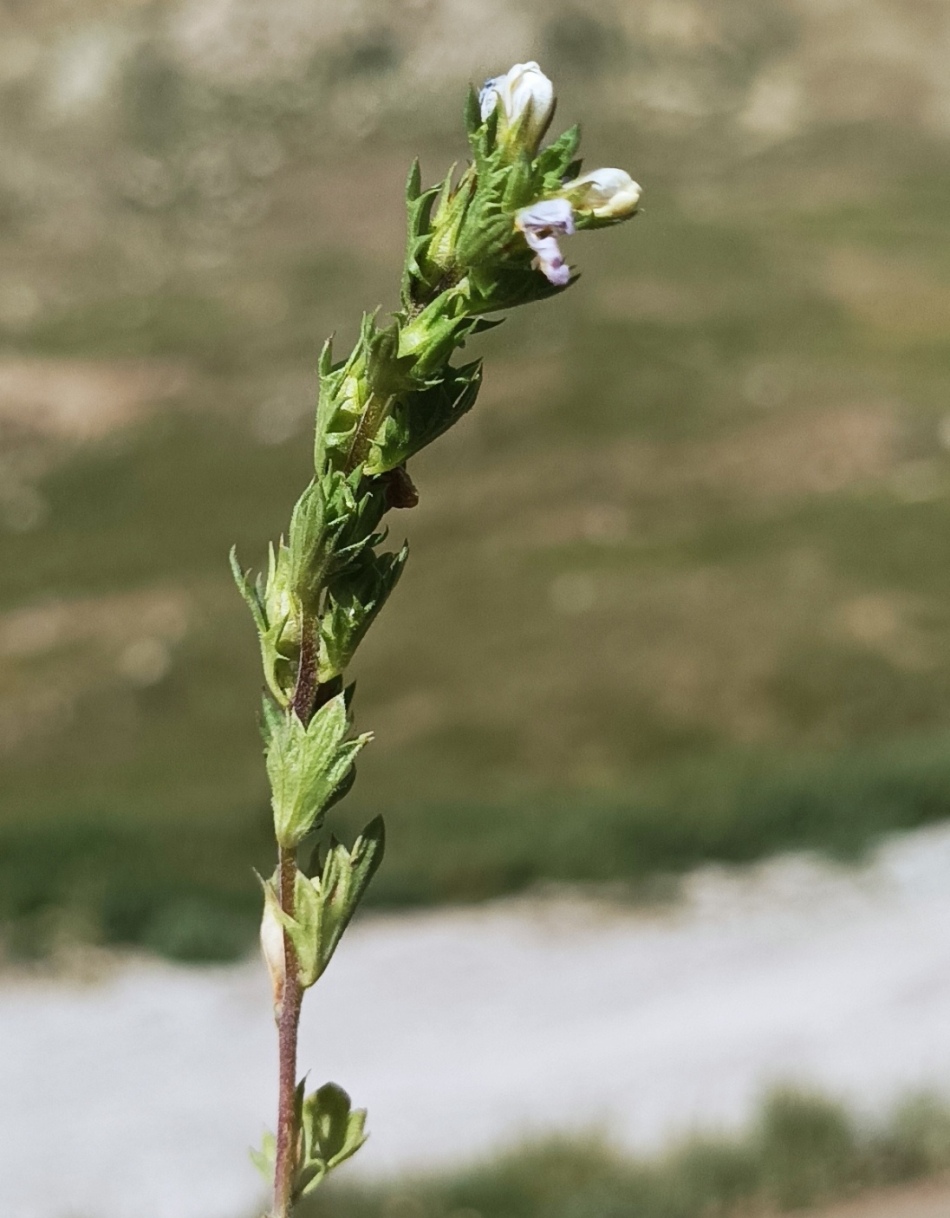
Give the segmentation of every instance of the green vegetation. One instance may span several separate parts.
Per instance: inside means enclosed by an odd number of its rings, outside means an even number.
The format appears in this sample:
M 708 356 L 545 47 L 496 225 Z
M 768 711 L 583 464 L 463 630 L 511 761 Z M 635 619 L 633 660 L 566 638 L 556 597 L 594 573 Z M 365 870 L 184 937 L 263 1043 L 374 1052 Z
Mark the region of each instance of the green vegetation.
M 923 1097 L 905 1103 L 880 1127 L 865 1127 L 854 1121 L 842 1107 L 825 1099 L 792 1092 L 778 1092 L 766 1101 L 756 1126 L 742 1139 L 695 1137 L 658 1159 L 630 1160 L 599 1142 L 555 1142 L 529 1147 L 460 1175 L 430 1178 L 375 1188 L 330 1185 L 320 1199 L 319 1212 L 329 1218 L 379 1218 L 394 1214 L 425 1218 L 443 1218 L 463 1214 L 488 1218 L 676 1218 L 733 1218 L 780 1213 L 851 1196 L 862 1191 L 914 1179 L 950 1167 L 950 1114 L 936 1102 Z
M 725 24 L 678 67 L 708 94 L 699 110 L 668 113 L 615 100 L 680 53 L 558 5 L 531 48 L 563 75 L 562 112 L 607 116 L 584 136 L 594 164 L 605 148 L 646 185 L 638 232 L 574 238 L 582 283 L 543 312 L 528 309 L 492 336 L 495 352 L 478 407 L 415 472 L 421 506 L 393 519 L 393 542 L 411 536 L 415 560 L 363 650 L 359 714 L 377 730 L 348 811 L 354 828 L 383 812 L 390 827 L 387 865 L 372 898 L 389 903 L 483 898 L 549 879 L 644 884 L 705 859 L 746 860 L 777 849 L 813 847 L 852 857 L 882 834 L 950 814 L 950 340 L 950 258 L 944 224 L 950 169 L 947 142 L 908 112 L 843 116 L 816 90 L 809 123 L 782 137 L 751 136 L 738 120 L 754 79 L 779 54 L 808 66 L 808 33 L 778 5 L 729 3 L 708 18 Z M 223 79 L 178 59 L 145 14 L 106 108 L 53 120 L 42 78 L 1 78 L 0 137 L 30 154 L 0 167 L 0 566 L 0 914 L 16 952 L 41 950 L 65 933 L 150 945 L 179 956 L 227 955 L 249 940 L 266 815 L 259 740 L 245 713 L 257 687 L 251 630 L 228 582 L 229 544 L 251 565 L 286 518 L 308 465 L 317 351 L 322 339 L 369 301 L 388 305 L 403 251 L 403 167 L 421 146 L 424 165 L 441 164 L 459 116 L 403 86 L 411 32 L 398 24 L 315 53 L 297 74 Z M 64 364 L 92 422 L 90 439 L 55 416 L 64 389 L 43 378 Z M 354 90 L 383 100 L 364 130 L 350 125 Z M 144 844 L 150 867 L 133 903 L 125 868 Z M 37 38 L 57 23 L 52 8 L 35 6 Z M 108 861 L 108 880 L 90 882 L 94 856 Z

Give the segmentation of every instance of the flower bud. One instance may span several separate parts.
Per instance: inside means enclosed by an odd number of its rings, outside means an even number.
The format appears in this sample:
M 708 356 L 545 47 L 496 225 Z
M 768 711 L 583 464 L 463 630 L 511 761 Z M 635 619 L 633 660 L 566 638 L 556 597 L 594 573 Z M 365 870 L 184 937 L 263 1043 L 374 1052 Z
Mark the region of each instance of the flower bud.
M 624 170 L 613 168 L 602 168 L 583 175 L 565 184 L 562 189 L 563 196 L 568 199 L 577 212 L 588 213 L 598 220 L 609 221 L 619 221 L 632 215 L 637 211 L 642 189 Z
M 272 985 L 275 1015 L 278 1019 L 283 997 L 285 974 L 284 932 L 277 914 L 278 900 L 269 882 L 265 887 L 265 905 L 260 930 L 260 939 L 262 954 L 269 973 Z
M 533 157 L 554 115 L 555 99 L 552 82 L 545 76 L 536 62 L 530 62 L 514 65 L 506 74 L 487 81 L 479 93 L 480 110 L 483 121 L 498 107 L 499 111 L 499 134 L 504 142 L 513 144 Z

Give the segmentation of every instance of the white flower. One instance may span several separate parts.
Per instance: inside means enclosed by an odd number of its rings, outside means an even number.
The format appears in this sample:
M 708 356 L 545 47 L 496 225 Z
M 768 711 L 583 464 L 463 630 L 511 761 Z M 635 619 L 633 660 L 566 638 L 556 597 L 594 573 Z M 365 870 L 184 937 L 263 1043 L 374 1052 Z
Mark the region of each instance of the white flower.
M 496 108 L 500 107 L 500 131 L 512 130 L 528 152 L 534 153 L 550 123 L 555 109 L 555 97 L 552 83 L 544 74 L 536 62 L 532 61 L 522 64 L 515 64 L 505 75 L 489 79 L 482 88 L 479 95 L 481 117 L 484 121 Z
M 611 220 L 621 220 L 637 212 L 642 189 L 625 171 L 615 168 L 602 168 L 583 175 L 565 184 L 562 189 L 564 195 L 578 212 L 590 212 L 596 219 Z
M 570 270 L 559 249 L 557 238 L 561 235 L 571 236 L 575 231 L 571 204 L 565 199 L 559 198 L 540 201 L 517 212 L 515 218 L 515 227 L 523 233 L 529 246 L 535 253 L 534 265 L 556 286 L 565 286 L 570 280 Z

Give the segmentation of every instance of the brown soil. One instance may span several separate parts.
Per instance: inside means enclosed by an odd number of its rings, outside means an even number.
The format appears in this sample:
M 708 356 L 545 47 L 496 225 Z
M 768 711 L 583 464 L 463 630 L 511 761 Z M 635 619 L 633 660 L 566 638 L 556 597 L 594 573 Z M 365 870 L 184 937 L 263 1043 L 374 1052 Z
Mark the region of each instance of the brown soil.
M 829 1208 L 799 1213 L 801 1218 L 947 1218 L 950 1213 L 950 1176 L 944 1175 L 934 1179 L 912 1185 L 875 1192 Z

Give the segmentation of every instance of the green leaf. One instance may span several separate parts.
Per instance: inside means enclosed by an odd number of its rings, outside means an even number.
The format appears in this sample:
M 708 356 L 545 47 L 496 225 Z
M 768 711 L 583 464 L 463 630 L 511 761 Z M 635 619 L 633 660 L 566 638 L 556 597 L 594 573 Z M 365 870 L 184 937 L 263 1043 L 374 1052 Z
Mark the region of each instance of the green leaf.
M 298 980 L 303 988 L 310 988 L 325 972 L 341 939 L 382 860 L 385 844 L 384 822 L 378 816 L 366 828 L 350 850 L 335 840 L 331 843 L 319 875 L 311 879 L 298 870 L 295 877 L 294 912 L 292 917 L 281 909 L 274 881 L 264 882 L 265 900 L 292 940 L 298 963 Z
M 404 545 L 398 553 L 375 554 L 370 551 L 364 552 L 360 564 L 349 567 L 342 576 L 329 584 L 326 604 L 320 623 L 320 637 L 318 667 L 318 680 L 323 683 L 344 672 L 360 643 L 398 581 L 408 556 L 408 546 Z
M 273 1184 L 276 1158 L 276 1140 L 273 1134 L 267 1130 L 263 1136 L 260 1149 L 251 1148 L 248 1152 L 253 1163 L 268 1184 Z
M 260 724 L 262 736 L 266 750 L 274 734 L 279 729 L 283 716 L 266 691 L 262 697 L 262 707 Z
M 320 955 L 321 959 L 321 973 L 325 970 L 342 936 L 382 860 L 385 847 L 385 827 L 382 817 L 376 817 L 363 831 L 349 852 L 342 844 L 334 842 L 327 855 L 319 881 L 319 893 L 324 912 Z
M 288 563 L 290 584 L 306 611 L 315 612 L 322 574 L 326 564 L 326 505 L 322 480 L 312 480 L 294 505 L 288 533 Z
M 284 554 L 286 549 L 281 545 L 276 556 L 272 545 L 269 551 L 268 577 L 264 585 L 259 579 L 252 584 L 248 574 L 241 569 L 236 556 L 236 551 L 233 547 L 230 554 L 231 569 L 237 585 L 251 612 L 258 631 L 263 671 L 268 688 L 280 705 L 285 706 L 289 703 L 288 686 L 291 680 L 290 666 L 297 643 L 294 637 L 289 595 L 283 598 L 281 584 L 285 571 Z
M 465 104 L 464 113 L 465 126 L 469 136 L 474 136 L 482 124 L 479 92 L 474 85 L 470 85 Z
M 296 1195 L 301 1197 L 311 1194 L 330 1171 L 356 1153 L 366 1140 L 365 1127 L 366 1111 L 362 1109 L 352 1110 L 349 1095 L 337 1084 L 327 1083 L 317 1091 L 306 1097 L 302 1105 L 301 1122 L 303 1137 L 303 1156 Z
M 475 361 L 457 368 L 449 366 L 445 369 L 442 379 L 405 397 L 394 409 L 390 417 L 375 438 L 365 465 L 367 473 L 375 475 L 400 466 L 456 423 L 474 404 L 481 386 L 481 361 Z M 484 320 L 468 318 L 468 328 L 474 333 L 486 326 Z
M 576 176 L 572 171 L 575 165 L 575 159 L 581 138 L 581 128 L 576 124 L 564 132 L 538 155 L 535 164 L 536 170 L 542 177 L 545 187 L 550 188 L 545 193 L 556 190 L 560 187 L 562 178 L 569 176 Z
M 265 633 L 267 626 L 264 609 L 259 591 L 251 581 L 249 573 L 243 570 L 239 563 L 237 556 L 236 546 L 232 546 L 229 555 L 230 568 L 236 585 L 251 612 L 255 625 L 260 633 Z
M 279 845 L 288 848 L 295 847 L 318 823 L 340 785 L 346 778 L 358 753 L 372 737 L 368 734 L 346 741 L 350 721 L 344 692 L 329 701 L 317 711 L 309 725 L 305 726 L 293 710 L 286 711 L 272 733 L 266 756 L 267 769 L 271 784 L 275 831 Z

